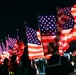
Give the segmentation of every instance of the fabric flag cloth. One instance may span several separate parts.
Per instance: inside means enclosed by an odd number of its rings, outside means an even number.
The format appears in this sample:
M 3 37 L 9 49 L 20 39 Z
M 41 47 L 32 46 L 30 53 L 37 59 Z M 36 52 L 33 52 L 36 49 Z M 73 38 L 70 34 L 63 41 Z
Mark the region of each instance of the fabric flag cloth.
M 2 62 L 5 58 L 9 58 L 9 54 L 6 50 L 6 48 L 4 42 L 2 40 L 0 47 L 1 51 L 2 50 L 1 56 L 1 60 Z
M 6 39 L 6 52 L 10 53 L 9 54 L 9 56 L 11 56 L 13 51 L 13 50 L 10 46 L 8 39 Z
M 18 50 L 23 49 L 25 48 L 24 42 L 23 44 L 22 38 L 21 40 L 18 34 L 17 35 L 17 39 L 16 44 L 15 42 L 13 49 L 15 50 L 17 50 L 20 49 Z
M 19 45 L 20 42 L 16 41 L 16 42 L 13 47 L 14 50 L 20 49 L 19 48 L 20 43 Z
M 62 32 L 62 25 L 65 24 L 66 21 L 70 19 L 70 17 L 66 15 L 62 14 L 64 13 L 59 13 L 58 16 L 58 20 L 56 24 L 57 24 L 57 30 L 56 39 L 56 43 L 58 43 Z
M 17 42 L 17 38 L 8 37 L 7 42 L 8 40 L 8 45 L 9 49 L 13 50 L 13 48 L 16 42 Z
M 61 35 L 62 38 L 61 38 L 59 42 L 60 44 L 60 49 L 62 49 L 64 53 L 69 47 L 69 44 L 72 40 L 73 42 L 73 37 L 71 31 L 74 27 L 74 19 L 71 13 L 71 7 L 64 7 L 66 8 L 62 8 L 58 10 L 58 13 L 63 13 L 65 15 L 69 16 L 71 18 L 66 21 L 64 22 L 66 23 L 62 24 L 62 30 L 63 28 Z M 65 18 L 67 18 L 66 16 Z
M 17 40 L 13 47 L 13 50 L 18 50 L 20 45 L 20 41 L 21 42 L 17 31 Z
M 38 15 L 38 22 L 40 29 L 41 33 L 42 43 L 45 55 L 48 54 L 48 47 L 49 43 L 54 41 L 56 36 L 57 30 L 56 21 L 56 17 L 53 15 Z
M 76 42 L 76 3 L 71 9 L 71 14 L 73 15 L 74 19 L 74 27 L 71 31 L 71 33 L 74 41 L 75 40 Z
M 18 51 L 14 50 L 14 46 L 17 41 L 17 38 L 13 38 L 9 36 L 8 37 L 6 40 L 6 45 L 8 50 L 7 50 L 10 55 L 10 56 L 17 53 L 17 52 Z
M 46 55 L 48 53 L 48 48 L 47 46 L 50 42 L 54 42 L 56 38 L 56 34 L 57 34 L 57 24 L 55 23 L 58 21 L 54 15 L 38 15 L 38 23 L 41 31 L 41 37 L 42 37 L 43 48 L 44 48 L 44 51 Z M 74 19 L 73 19 L 73 16 L 71 15 L 70 10 L 71 10 L 71 7 L 66 7 L 66 8 L 59 9 L 59 11 L 58 11 L 59 13 L 63 13 L 64 15 L 66 15 L 70 17 L 70 19 L 69 20 L 65 22 L 65 24 L 62 25 L 62 33 L 61 33 L 62 40 L 60 38 L 61 42 L 59 42 L 59 44 L 63 44 L 63 48 L 65 47 L 65 50 L 67 50 L 68 47 L 67 46 L 68 46 L 68 44 L 67 41 L 68 39 L 71 39 L 71 35 L 69 34 L 71 30 L 74 27 Z M 63 42 L 62 42 L 63 41 Z
M 29 27 L 25 26 L 27 39 L 28 45 L 28 53 L 29 59 L 43 58 L 44 58 L 43 46 L 42 45 L 41 41 L 40 32 L 37 32 L 37 30 L 35 30 Z
M 22 55 L 23 55 L 24 50 L 25 46 L 23 42 L 23 41 L 18 38 L 16 38 L 8 37 L 6 40 L 6 50 L 10 55 L 10 56 L 14 54 L 17 55 L 17 62 L 19 63 L 20 60 Z
M 19 60 L 20 58 L 21 60 L 21 57 L 23 54 L 25 46 L 23 42 L 24 41 L 18 41 L 20 42 L 17 41 L 14 45 L 13 49 L 14 49 L 15 52 L 16 50 L 16 54 Z
M 62 30 L 62 25 L 66 23 L 65 22 L 69 20 L 71 18 L 69 16 L 65 15 L 61 12 L 61 14 L 59 11 L 58 15 L 57 28 L 56 41 L 55 43 L 57 43 L 55 44 L 59 46 L 59 51 L 60 55 L 63 55 L 64 51 L 68 49 L 69 45 L 67 42 L 65 42 L 63 43 Z M 67 44 L 64 46 L 62 45 Z
M 19 48 L 22 49 L 24 49 L 26 46 L 22 40 L 20 43 L 20 44 Z
M 16 51 L 17 51 L 16 54 L 19 60 L 20 58 L 21 60 L 21 57 L 23 54 L 25 46 L 22 40 L 22 38 L 21 40 L 18 34 L 18 31 L 17 33 L 17 40 L 13 47 L 13 50 Z

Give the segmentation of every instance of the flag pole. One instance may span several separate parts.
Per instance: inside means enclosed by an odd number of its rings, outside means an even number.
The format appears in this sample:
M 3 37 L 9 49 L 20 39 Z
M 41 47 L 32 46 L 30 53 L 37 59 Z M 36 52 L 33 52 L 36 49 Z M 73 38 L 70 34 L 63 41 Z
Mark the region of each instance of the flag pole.
M 32 68 L 33 66 L 33 61 L 32 63 L 33 59 L 30 59 L 30 64 Z M 26 21 L 24 21 L 25 27 L 26 30 Z M 28 43 L 27 45 L 27 55 L 28 53 Z M 28 54 L 28 58 L 29 60 L 29 56 Z
M 18 35 L 19 29 L 15 29 L 17 30 L 17 38 L 19 41 L 19 36 Z
M 38 19 L 37 17 L 38 27 L 38 28 L 40 32 L 41 42 L 44 54 L 45 64 L 47 64 L 47 60 L 45 55 L 44 48 L 42 41 L 41 32 L 38 20 Z M 38 13 L 37 16 L 38 18 Z
M 2 52 L 2 56 L 3 54 L 3 49 L 2 44 L 3 40 L 1 38 L 1 42 Z
M 57 32 L 56 37 L 56 43 L 55 41 L 56 44 L 54 45 L 59 46 L 58 41 L 59 43 L 59 38 L 57 36 L 60 36 L 58 34 L 60 33 L 57 33 L 61 31 L 58 30 L 59 28 L 59 20 L 58 16 L 59 12 L 58 13 L 59 7 L 56 8 L 57 12 L 57 17 L 56 15 L 57 19 L 58 24 L 57 22 L 58 25 L 57 26 Z M 58 50 L 59 50 L 59 49 L 58 48 Z
M 8 51 L 8 43 L 6 41 L 7 41 L 7 37 L 5 37 L 6 46 L 6 51 Z
M 7 40 L 9 37 L 9 35 L 7 35 Z
M 40 30 L 39 22 L 38 22 L 38 28 L 40 32 L 41 42 L 42 42 L 42 37 L 41 37 L 41 30 Z M 38 21 L 38 18 L 37 18 L 37 21 Z M 43 43 L 42 43 L 42 46 L 43 46 Z M 37 15 L 38 16 L 38 14 Z M 45 52 L 44 53 L 45 54 Z M 43 48 L 44 49 L 44 48 Z M 43 51 L 44 51 L 44 50 Z M 45 56 L 45 55 L 44 56 Z
M 57 12 L 57 15 L 56 16 L 58 20 L 58 13 L 59 7 L 56 8 Z
M 57 17 L 57 23 L 59 21 L 58 17 L 58 13 L 59 7 L 56 8 L 57 12 L 56 19 Z M 59 40 L 58 39 L 57 34 L 56 35 L 56 39 L 55 44 L 57 45 Z M 58 33 L 58 30 L 59 24 L 57 27 L 57 31 Z
M 58 16 L 59 15 L 59 7 L 56 8 L 57 9 L 57 22 L 58 22 L 57 24 L 59 25 L 57 25 L 57 33 L 58 33 L 59 38 L 57 37 L 57 39 L 56 40 L 58 40 L 56 41 L 56 45 L 59 47 L 59 43 L 58 43 L 60 39 L 61 39 L 61 46 L 62 46 L 62 48 L 57 50 L 59 50 L 59 52 L 62 55 L 64 53 L 62 49 L 63 49 L 63 46 L 62 45 L 63 45 L 62 37 L 61 34 L 62 34 L 62 27 L 61 27 L 61 24 L 59 23 L 61 19 L 58 18 L 59 16 Z M 61 30 L 59 28 L 61 28 Z M 61 38 L 59 39 L 59 38 Z M 57 36 L 57 35 L 56 36 Z

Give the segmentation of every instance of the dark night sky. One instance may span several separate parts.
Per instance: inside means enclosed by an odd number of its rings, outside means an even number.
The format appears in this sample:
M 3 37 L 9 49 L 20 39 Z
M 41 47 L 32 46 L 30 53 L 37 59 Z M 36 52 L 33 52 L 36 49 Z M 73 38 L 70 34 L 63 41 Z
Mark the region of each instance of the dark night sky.
M 1 2 L 0 3 L 0 39 L 5 39 L 6 36 L 9 35 L 13 37 L 16 37 L 16 31 L 17 27 L 19 29 L 19 33 L 22 38 L 24 41 L 25 42 L 26 42 L 25 38 L 26 40 L 25 34 L 26 36 L 25 31 L 25 26 L 24 22 L 26 19 L 26 24 L 34 28 L 34 26 L 36 30 L 38 26 L 37 19 L 37 13 L 44 14 L 55 14 L 56 16 L 56 9 L 57 5 L 59 7 L 63 7 L 70 6 L 76 3 L 75 0 L 74 1 L 72 0 L 62 0 L 64 1 L 60 0 L 25 0 L 11 1 L 13 0 L 7 1 L 8 0 Z

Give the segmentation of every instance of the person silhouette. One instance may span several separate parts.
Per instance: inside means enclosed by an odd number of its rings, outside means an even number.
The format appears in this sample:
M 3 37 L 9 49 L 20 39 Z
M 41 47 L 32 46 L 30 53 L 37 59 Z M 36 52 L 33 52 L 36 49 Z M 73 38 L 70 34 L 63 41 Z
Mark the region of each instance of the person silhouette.
M 2 75 L 9 75 L 9 65 L 8 65 L 9 63 L 9 59 L 7 58 L 5 58 L 2 65 Z M 1 73 L 0 72 L 0 74 L 1 74 Z
M 9 67 L 10 75 L 19 75 L 20 71 L 20 67 L 18 63 L 16 61 L 16 55 L 12 55 L 10 59 L 11 59 L 10 62 L 10 63 Z
M 52 50 L 49 50 L 53 52 L 51 52 L 52 54 L 52 55 L 48 61 L 48 64 L 46 68 L 45 67 L 45 71 L 46 75 L 69 75 L 70 72 L 73 72 L 73 68 L 72 64 L 67 60 L 69 59 L 63 56 L 60 56 L 58 48 L 58 46 L 54 46 L 54 42 L 51 46 L 50 44 L 50 49 Z

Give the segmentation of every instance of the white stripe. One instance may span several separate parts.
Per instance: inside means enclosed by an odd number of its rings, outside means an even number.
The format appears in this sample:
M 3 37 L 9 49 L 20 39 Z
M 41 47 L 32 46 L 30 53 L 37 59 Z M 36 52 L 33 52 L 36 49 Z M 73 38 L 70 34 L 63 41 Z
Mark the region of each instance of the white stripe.
M 28 49 L 30 51 L 38 51 L 43 50 L 43 49 L 42 45 L 39 45 L 28 43 Z M 35 50 L 36 47 L 41 47 L 36 49 Z M 32 48 L 29 47 L 30 45 Z M 35 47 L 35 48 L 34 49 L 34 47 Z
M 76 28 L 76 24 L 75 23 L 74 28 Z
M 29 53 L 29 57 L 36 56 L 36 57 L 40 56 L 44 56 L 44 52 L 42 46 L 43 45 L 39 45 L 28 43 L 28 49 Z M 30 51 L 33 52 L 38 52 L 36 53 L 30 53 Z M 40 47 L 41 48 L 36 48 L 36 47 Z M 30 45 L 32 48 L 29 47 Z M 35 48 L 34 49 L 34 47 L 35 47 Z M 43 52 L 40 52 L 41 51 Z M 32 57 L 32 59 L 33 59 L 33 58 Z
M 76 8 L 72 7 L 74 8 L 71 8 L 71 10 L 76 10 Z
M 40 47 L 42 47 L 42 45 L 32 44 L 33 43 L 28 43 L 28 46 Z
M 40 49 L 28 48 L 28 51 L 36 52 L 43 51 L 43 49 L 41 47 Z
M 69 33 L 72 29 L 71 27 L 70 29 L 62 30 L 62 34 Z
M 43 51 L 42 53 L 30 54 L 29 53 L 29 57 L 36 56 L 41 56 L 39 55 L 44 56 L 44 55 Z
M 76 23 L 76 20 L 73 21 Z
M 72 38 L 73 34 L 69 34 L 68 38 Z
M 76 13 L 71 14 L 74 16 L 76 16 Z
M 73 32 L 73 36 L 76 36 L 76 32 Z
M 40 41 L 41 41 L 41 36 L 39 31 L 37 31 L 37 36 Z

